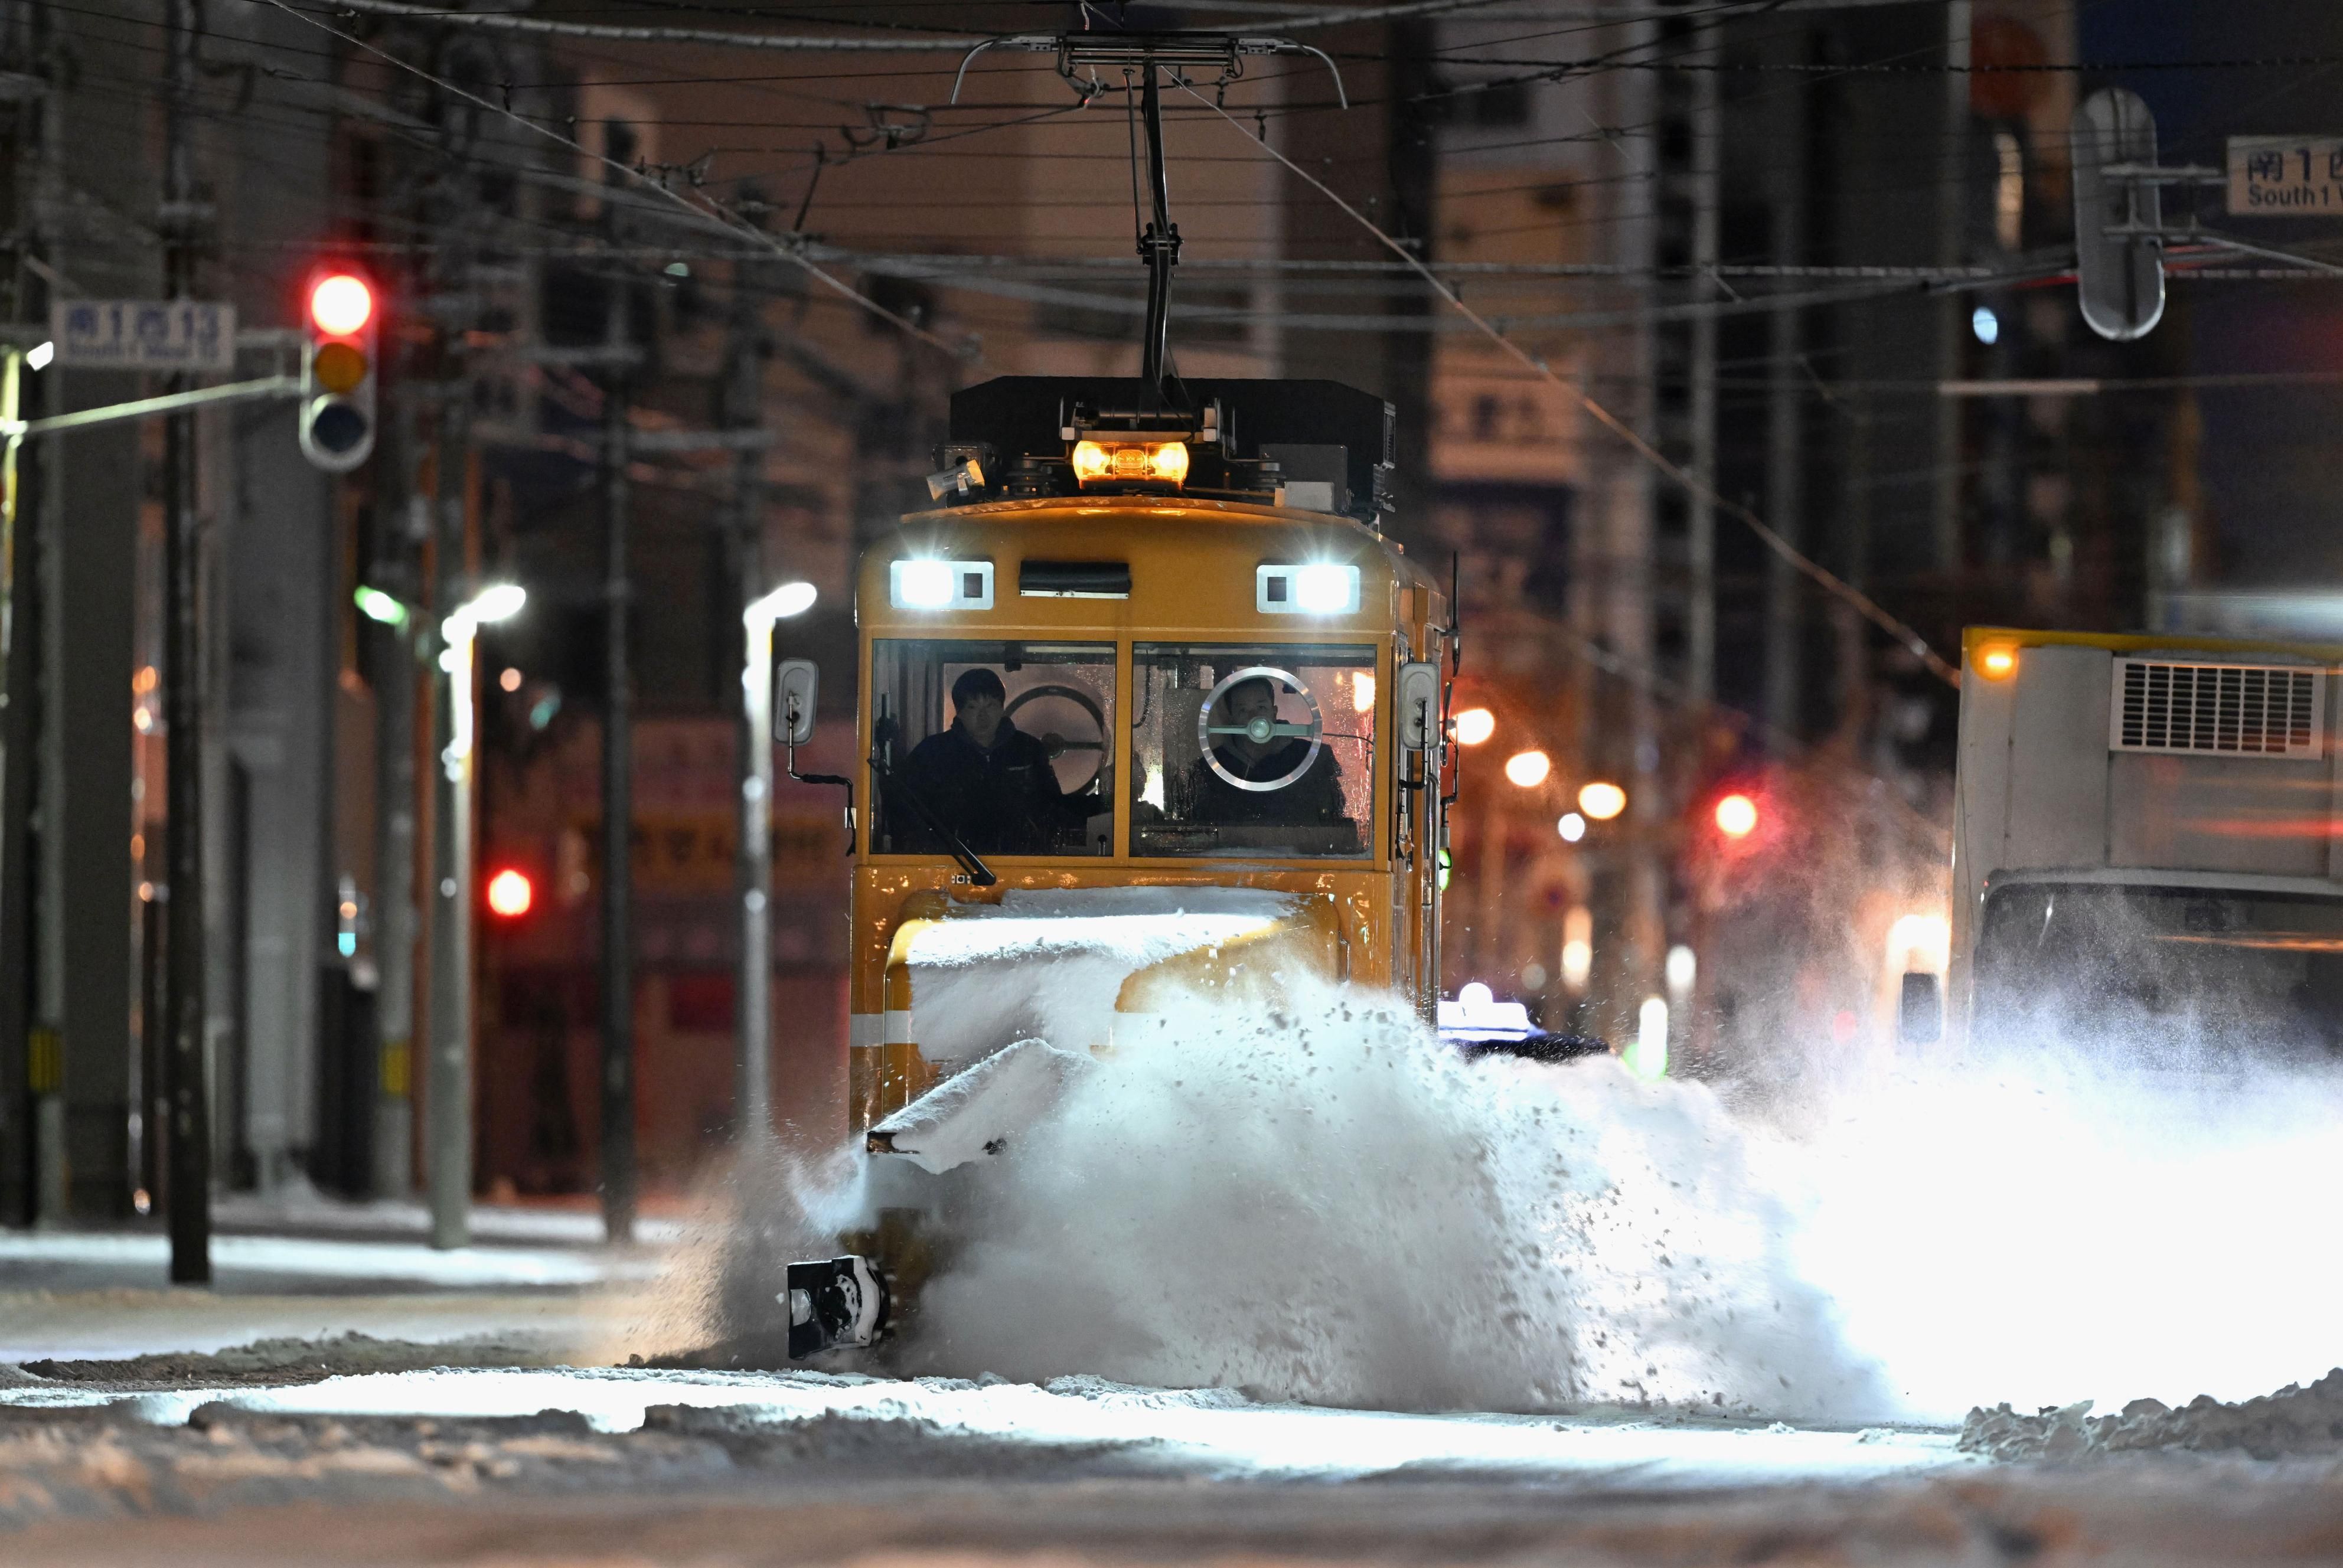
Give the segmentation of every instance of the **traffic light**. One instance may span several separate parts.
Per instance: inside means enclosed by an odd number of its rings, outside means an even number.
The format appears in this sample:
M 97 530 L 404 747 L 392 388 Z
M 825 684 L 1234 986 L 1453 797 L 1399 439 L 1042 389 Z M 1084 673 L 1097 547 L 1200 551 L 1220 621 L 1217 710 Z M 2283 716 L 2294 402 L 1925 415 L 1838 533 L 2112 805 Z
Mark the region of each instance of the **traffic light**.
M 372 451 L 377 431 L 377 307 L 372 283 L 355 271 L 331 267 L 313 276 L 306 292 L 304 317 L 305 347 L 298 437 L 303 454 L 313 466 L 331 473 L 346 473 L 361 464 Z
M 1718 830 L 1729 839 L 1744 839 L 1755 830 L 1761 820 L 1759 807 L 1748 794 L 1735 792 L 1723 796 L 1715 806 L 1714 818 Z
M 514 868 L 507 868 L 497 872 L 488 880 L 486 890 L 486 900 L 490 911 L 506 920 L 516 920 L 528 913 L 534 903 L 534 890 L 532 881 L 525 872 Z

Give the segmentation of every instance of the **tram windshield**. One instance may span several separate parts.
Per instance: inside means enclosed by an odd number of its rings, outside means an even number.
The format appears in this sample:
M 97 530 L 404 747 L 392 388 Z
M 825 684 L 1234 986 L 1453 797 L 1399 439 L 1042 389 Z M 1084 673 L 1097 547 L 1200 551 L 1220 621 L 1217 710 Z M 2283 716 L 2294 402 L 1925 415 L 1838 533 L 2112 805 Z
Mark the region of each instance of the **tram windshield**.
M 1111 728 L 1114 707 L 1114 650 L 1112 645 L 884 639 L 873 643 L 871 689 L 876 785 L 872 809 L 872 849 L 879 853 L 948 853 L 954 840 L 977 855 L 1099 856 L 1111 852 Z
M 1139 645 L 1134 651 L 1131 853 L 1141 856 L 1361 858 L 1371 851 L 1375 702 L 1373 649 L 1363 645 Z

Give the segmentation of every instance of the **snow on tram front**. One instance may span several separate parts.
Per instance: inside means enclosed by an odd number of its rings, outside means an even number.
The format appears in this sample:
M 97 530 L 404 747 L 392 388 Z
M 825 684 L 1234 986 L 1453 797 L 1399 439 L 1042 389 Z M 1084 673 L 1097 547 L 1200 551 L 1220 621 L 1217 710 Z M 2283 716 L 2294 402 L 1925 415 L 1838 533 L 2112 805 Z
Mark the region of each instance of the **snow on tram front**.
M 854 1255 L 790 1267 L 791 1355 L 870 1342 L 923 1270 L 938 1191 L 1005 1144 L 1089 1056 L 1199 991 L 1273 1005 L 1284 976 L 1304 974 L 1400 992 L 1429 1020 L 1436 1008 L 1446 684 L 1454 636 L 1446 590 L 1379 528 L 1389 498 L 1393 416 L 1383 400 L 1326 380 L 1175 380 L 1184 404 L 1138 380 L 1003 377 L 957 393 L 934 499 L 862 559 L 857 588 L 860 774 L 852 850 L 850 1118 L 870 1153 L 880 1214 Z

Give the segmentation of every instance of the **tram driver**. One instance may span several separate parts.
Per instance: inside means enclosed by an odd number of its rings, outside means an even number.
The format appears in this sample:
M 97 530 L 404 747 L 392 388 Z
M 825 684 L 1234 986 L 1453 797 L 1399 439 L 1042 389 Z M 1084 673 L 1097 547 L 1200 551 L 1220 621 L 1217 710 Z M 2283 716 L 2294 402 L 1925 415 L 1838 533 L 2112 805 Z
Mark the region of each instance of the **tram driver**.
M 965 669 L 951 685 L 952 724 L 918 743 L 906 761 L 903 780 L 920 806 L 974 853 L 1031 854 L 1050 852 L 1071 812 L 1044 742 L 1019 729 L 1005 712 L 1006 690 L 999 674 L 981 667 Z M 932 839 L 932 831 L 907 822 L 915 839 Z M 935 841 L 922 847 L 940 850 L 948 846 Z
M 1302 738 L 1275 736 L 1260 742 L 1242 733 L 1224 736 L 1208 758 L 1199 758 L 1191 769 L 1192 821 L 1232 826 L 1331 827 L 1348 825 L 1339 768 L 1331 749 L 1322 746 L 1305 770 L 1302 765 L 1312 742 Z M 1277 723 L 1277 685 L 1272 678 L 1262 675 L 1234 684 L 1220 698 L 1213 723 L 1233 729 L 1263 719 Z M 1288 777 L 1301 769 L 1301 776 L 1279 789 L 1242 789 L 1229 782 L 1229 777 L 1250 782 L 1267 782 Z

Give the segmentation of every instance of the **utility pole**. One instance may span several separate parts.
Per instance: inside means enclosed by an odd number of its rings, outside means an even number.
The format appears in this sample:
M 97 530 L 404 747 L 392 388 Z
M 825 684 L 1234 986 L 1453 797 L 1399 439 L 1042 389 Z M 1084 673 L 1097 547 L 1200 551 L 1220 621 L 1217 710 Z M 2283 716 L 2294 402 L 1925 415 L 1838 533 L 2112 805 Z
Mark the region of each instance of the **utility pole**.
M 166 427 L 165 651 L 162 676 L 166 730 L 168 902 L 166 913 L 165 1069 L 167 1105 L 169 1276 L 175 1285 L 210 1282 L 210 1134 L 206 1081 L 201 777 L 203 736 L 200 538 L 196 482 L 196 412 L 170 415 Z M 166 292 L 173 298 L 190 297 L 194 280 L 193 227 L 195 223 L 190 113 L 195 75 L 194 0 L 171 0 L 166 183 Z M 174 377 L 169 389 L 186 390 L 186 377 Z
M 1803 395 L 1801 314 L 1796 305 L 1783 303 L 1769 309 L 1767 520 L 1792 548 L 1805 550 Z M 1764 654 L 1765 714 L 1776 752 L 1793 743 L 1800 732 L 1803 623 L 1800 578 L 1784 557 L 1772 553 L 1766 560 Z M 1775 143 L 1771 249 L 1775 265 L 1790 268 L 1803 264 L 1806 246 L 1805 169 L 1812 124 L 1803 95 L 1779 100 L 1775 110 L 1787 122 Z M 1803 35 L 1794 30 L 1789 46 L 1804 55 Z
M 429 528 L 429 506 L 417 486 L 412 417 L 402 386 L 392 394 L 398 401 L 385 430 L 392 438 L 377 470 L 395 488 L 385 508 L 369 583 L 407 605 L 405 620 L 372 628 L 377 648 L 374 950 L 377 976 L 376 1073 L 371 1190 L 377 1197 L 403 1197 L 412 1189 L 413 1053 L 417 938 L 415 860 L 417 839 L 416 734 L 418 639 L 425 637 L 413 546 Z
M 1695 709 L 1712 699 L 1715 674 L 1715 507 L 1710 494 L 1716 481 L 1717 428 L 1718 322 L 1713 311 L 1703 309 L 1691 322 L 1690 447 L 1692 470 L 1705 489 L 1688 498 L 1686 688 Z M 1722 148 L 1720 72 L 1711 68 L 1694 72 L 1692 126 L 1693 266 L 1701 276 L 1694 289 L 1694 301 L 1706 307 L 1716 299 L 1716 269 L 1720 255 L 1720 169 Z M 1701 52 L 1703 63 L 1714 68 L 1721 54 L 1714 45 Z
M 618 1244 L 633 1239 L 636 1202 L 636 1167 L 631 914 L 631 682 L 628 638 L 630 604 L 628 438 L 628 294 L 619 257 L 619 169 L 630 160 L 633 137 L 627 126 L 614 120 L 606 126 L 605 225 L 608 244 L 607 348 L 610 359 L 604 386 L 604 435 L 600 448 L 605 554 L 606 696 L 602 745 L 603 823 L 600 1174 L 607 1241 Z
M 36 1143 L 30 1055 L 34 950 L 30 930 L 35 670 L 32 604 L 37 578 L 25 569 L 29 555 L 17 443 L 5 447 L 0 487 L 0 1225 L 28 1226 L 35 1217 Z M 35 166 L 24 149 L 42 146 L 45 94 L 15 106 L 18 206 L 13 217 L 20 235 L 39 233 Z M 0 388 L 0 414 L 21 418 L 25 371 L 20 354 L 9 351 Z M 20 258 L 12 284 L 10 315 L 19 322 L 30 320 L 35 275 Z M 28 68 L 36 57 L 41 31 L 33 17 L 25 16 L 10 40 L 22 54 L 15 64 Z
M 1937 137 L 1942 159 L 1938 197 L 1936 262 L 1944 267 L 1956 267 L 1965 261 L 1970 116 L 1972 0 L 1946 0 L 1943 7 L 1945 34 L 1944 122 Z M 1933 531 L 1935 567 L 1939 573 L 1954 574 L 1962 567 L 1960 457 L 1964 398 L 1938 397 L 1935 413 L 1936 429 Z M 1947 289 L 1937 308 L 1936 374 L 1942 379 L 1958 377 L 1962 339 L 1970 306 L 1967 297 Z
M 735 457 L 733 528 L 737 579 L 747 641 L 739 738 L 738 867 L 741 946 L 737 991 L 736 1138 L 744 1150 L 771 1136 L 772 950 L 771 934 L 772 865 L 771 841 L 773 719 L 770 619 L 754 625 L 750 608 L 765 593 L 767 568 L 763 545 L 763 450 L 745 444 Z M 744 257 L 734 264 L 727 389 L 727 425 L 751 431 L 761 424 L 762 360 L 757 271 Z
M 468 597 L 466 448 L 468 390 L 452 328 L 440 397 L 437 457 L 437 525 L 434 610 L 440 626 L 431 640 L 448 668 L 447 689 L 435 706 L 434 834 L 435 899 L 431 929 L 430 1040 L 426 1070 L 427 1178 L 433 1247 L 448 1250 L 468 1245 L 471 1171 L 471 975 L 468 869 L 471 832 L 468 759 L 462 753 L 458 714 L 470 700 L 457 686 L 473 678 L 471 661 L 449 659 L 446 628 Z
M 27 1081 L 33 1117 L 35 1215 L 43 1223 L 64 1223 L 69 1205 L 63 1061 L 66 982 L 65 782 L 67 769 L 64 549 L 68 522 L 62 444 L 46 441 L 38 454 L 36 580 L 32 596 L 37 607 L 37 712 L 32 752 L 40 772 L 35 790 L 37 856 L 34 869 L 35 1007 L 26 1041 Z M 60 275 L 69 202 L 64 148 L 66 130 L 55 15 L 45 6 L 33 11 L 46 88 L 41 99 L 39 155 L 35 176 L 36 221 L 51 277 Z M 43 377 L 41 414 L 56 417 L 66 411 L 65 377 L 55 370 Z

